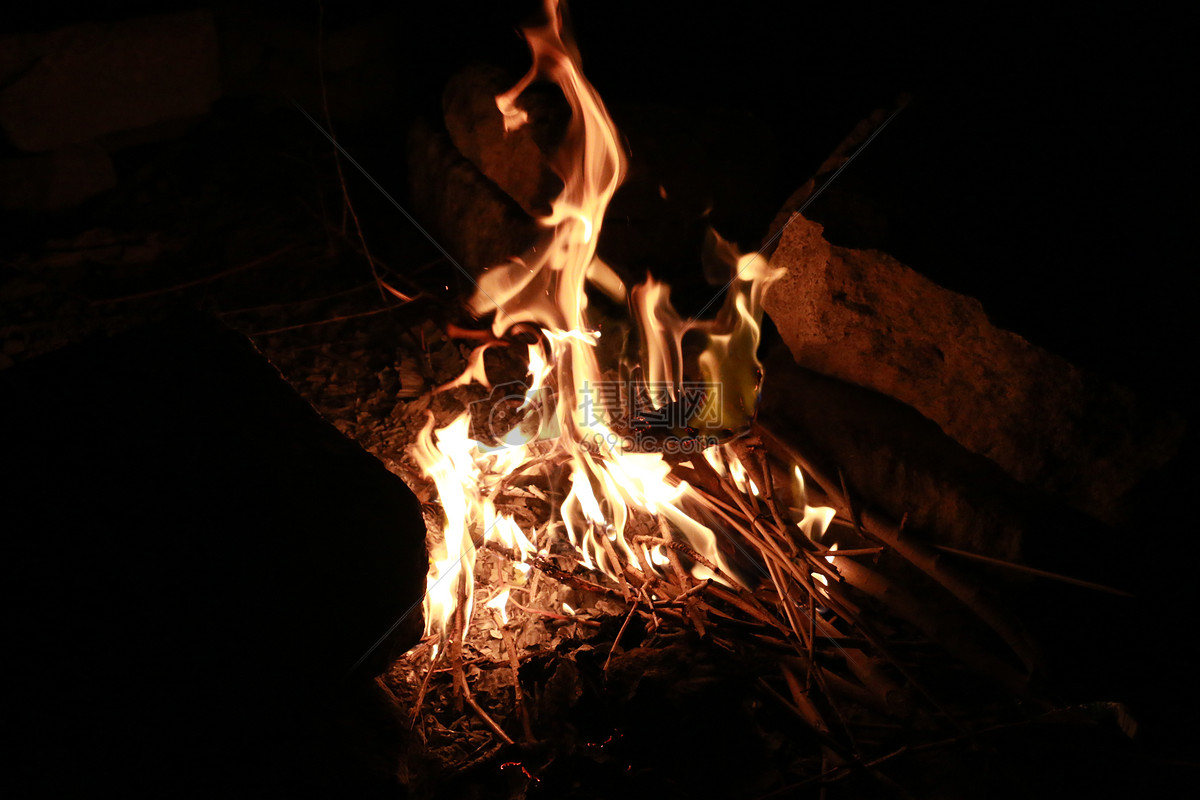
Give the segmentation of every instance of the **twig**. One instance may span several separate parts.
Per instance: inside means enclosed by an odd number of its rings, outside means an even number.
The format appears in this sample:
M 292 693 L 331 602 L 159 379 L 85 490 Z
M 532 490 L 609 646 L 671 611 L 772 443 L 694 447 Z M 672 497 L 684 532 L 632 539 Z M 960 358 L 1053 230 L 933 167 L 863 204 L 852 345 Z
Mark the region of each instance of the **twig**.
M 793 602 L 787 587 L 777 570 L 774 559 L 768 558 L 766 562 L 772 580 L 780 596 L 780 602 L 792 631 L 798 642 L 804 643 L 806 638 L 793 613 L 793 607 L 799 607 L 798 603 Z
M 439 648 L 437 656 L 431 661 L 421 685 L 413 708 L 412 717 L 408 728 L 412 729 L 419 718 L 420 712 L 430 679 L 434 673 L 437 666 L 445 656 L 446 650 L 445 646 Z
M 875 632 L 868 622 L 845 608 L 844 599 L 833 593 L 827 593 L 824 603 L 841 617 L 851 623 L 868 645 L 890 662 L 893 666 L 912 686 L 921 695 L 958 730 L 964 730 L 962 725 L 954 718 L 916 676 L 892 653 L 890 648 L 883 644 L 882 638 Z M 840 652 L 845 649 L 834 641 Z
M 827 550 L 819 555 L 823 557 L 847 557 L 870 556 L 878 555 L 884 551 L 884 547 L 869 547 L 867 548 L 859 548 L 840 550 Z
M 793 712 L 812 732 L 820 741 L 824 745 L 848 761 L 852 759 L 843 755 L 841 751 L 842 749 L 832 738 L 828 733 L 814 726 L 804 713 L 779 692 L 772 687 L 763 678 L 759 677 L 756 682 L 780 702 L 784 707 Z
M 384 284 L 379 275 L 377 267 L 368 247 L 359 218 L 351 200 L 342 167 L 341 158 L 329 108 L 327 87 L 325 79 L 324 56 L 324 2 L 319 4 L 319 15 L 317 41 L 317 57 L 318 79 L 321 91 L 321 98 L 326 128 L 334 146 L 333 155 L 335 167 L 343 200 L 343 228 L 345 219 L 345 213 L 348 212 L 354 224 L 357 236 L 370 269 L 371 274 L 380 292 L 381 299 L 387 301 Z
M 179 291 L 222 279 L 236 273 L 259 267 L 272 261 L 284 254 L 295 249 L 296 245 L 289 244 L 256 259 L 214 274 L 190 281 L 121 297 L 92 300 L 91 305 L 105 305 L 138 300 Z
M 768 507 L 780 531 L 790 533 L 794 530 L 796 526 L 789 526 L 784 520 L 779 510 L 774 494 L 774 479 L 765 449 L 758 446 L 755 450 L 763 485 L 762 490 Z M 794 554 L 796 546 L 792 536 L 786 536 L 785 540 Z
M 254 313 L 276 309 L 280 309 L 320 302 L 352 294 L 366 288 L 374 286 L 374 282 L 366 282 L 350 288 L 322 296 L 291 301 L 266 304 L 258 306 L 226 310 L 217 312 L 216 316 L 223 317 L 249 313 Z
M 521 610 L 533 615 L 562 621 L 566 621 L 580 624 L 589 627 L 600 627 L 601 623 L 597 621 L 579 618 L 578 616 L 570 616 L 552 612 L 527 607 L 518 603 L 510 598 L 509 603 Z
M 500 631 L 507 653 L 514 680 L 514 698 L 520 717 L 525 738 L 529 742 L 535 741 L 529 712 L 521 685 L 519 672 L 520 664 L 516 649 L 514 638 L 507 626 L 501 626 Z
M 804 584 L 809 596 L 809 604 L 807 609 L 808 627 L 808 656 L 806 666 L 806 672 L 805 689 L 810 688 L 813 678 L 813 667 L 815 660 L 816 618 L 817 614 L 816 610 L 817 602 L 814 580 L 810 574 Z
M 634 543 L 642 543 L 660 545 L 674 551 L 682 553 L 692 560 L 700 564 L 731 586 L 736 586 L 737 582 L 728 575 L 715 564 L 699 553 L 686 542 L 670 538 L 662 538 L 643 535 L 634 536 Z
M 624 574 L 623 565 L 622 561 L 619 559 L 614 547 L 604 531 L 597 531 L 596 536 L 601 542 L 604 551 L 606 555 L 611 561 L 613 565 L 612 572 L 615 572 L 619 582 L 622 595 L 627 601 L 630 595 L 630 589 Z
M 842 492 L 843 498 L 855 529 L 860 537 L 864 536 L 860 519 L 847 485 L 844 473 L 840 467 L 838 469 L 838 476 Z
M 940 584 L 997 633 L 1031 672 L 1040 661 L 1033 647 L 1016 623 L 997 607 L 984 598 L 979 587 L 942 562 L 939 554 L 927 546 L 901 534 L 902 526 L 896 527 L 867 507 L 858 509 L 864 524 L 864 533 L 885 545 Z M 847 506 L 833 482 L 786 442 L 759 423 L 755 423 L 755 430 L 762 439 L 786 454 L 788 458 L 809 473 L 836 505 Z
M 722 518 L 722 520 L 746 539 L 752 538 L 749 530 L 737 518 L 738 511 L 730 507 L 699 487 L 693 486 L 694 493 L 693 497 L 703 507 Z
M 803 715 L 812 727 L 827 735 L 829 734 L 829 727 L 821 716 L 819 711 L 801 687 L 795 676 L 786 665 L 781 664 L 780 669 L 793 700 L 793 704 Z
M 673 600 L 677 602 L 682 602 L 684 615 L 692 624 L 699 636 L 702 638 L 706 635 L 705 626 L 700 614 L 697 610 L 694 601 L 687 600 L 695 586 L 684 569 L 676 550 L 672 548 L 666 549 L 669 562 L 683 590 Z M 659 517 L 660 530 L 666 538 L 670 538 L 670 530 L 665 520 Z
M 629 623 L 637 609 L 640 598 L 635 596 L 634 601 L 611 646 L 602 671 L 606 676 L 609 665 L 617 647 Z
M 966 638 L 947 631 L 942 622 L 943 614 L 928 604 L 923 605 L 906 589 L 887 576 L 852 560 L 839 560 L 836 565 L 848 585 L 876 599 L 898 618 L 905 620 L 931 640 L 940 643 L 947 652 L 1013 691 L 1021 692 L 1027 680 L 1015 668 L 977 647 L 970 646 Z M 837 558 L 841 559 L 841 553 L 837 550 Z
M 796 213 L 802 212 L 837 176 L 840 171 L 911 101 L 911 95 L 903 94 L 889 107 L 878 109 L 857 124 L 843 139 L 819 167 L 815 174 L 789 197 L 770 225 L 769 232 L 761 249 L 764 255 L 768 257 L 773 253 L 782 230 Z
M 1135 595 L 1129 592 L 1100 584 L 991 557 L 940 545 L 933 545 L 938 550 L 1005 569 L 1065 583 L 1133 599 Z
M 508 735 L 473 698 L 467 685 L 465 676 L 460 663 L 454 674 L 455 683 L 466 703 L 499 738 L 507 744 L 515 743 Z
M 978 584 L 961 575 L 944 562 L 938 552 L 909 537 L 901 536 L 898 529 L 891 528 L 877 518 L 873 520 L 868 510 L 864 515 L 871 536 L 881 542 L 939 583 L 997 633 L 1031 672 L 1035 669 L 1039 659 L 1034 648 L 1014 620 L 984 597 Z
M 647 589 L 646 584 L 643 584 L 639 589 L 640 594 L 650 608 L 648 612 L 656 632 L 660 624 L 655 609 L 653 599 Z
M 706 592 L 740 610 L 757 620 L 777 630 L 786 636 L 790 634 L 788 627 L 763 608 L 749 595 L 743 597 L 734 592 L 711 583 Z
M 251 333 L 250 336 L 255 337 L 267 336 L 300 329 L 369 316 L 376 315 L 402 307 L 409 303 L 401 302 L 376 309 L 352 314 L 338 316 L 331 318 L 293 325 L 275 329 Z

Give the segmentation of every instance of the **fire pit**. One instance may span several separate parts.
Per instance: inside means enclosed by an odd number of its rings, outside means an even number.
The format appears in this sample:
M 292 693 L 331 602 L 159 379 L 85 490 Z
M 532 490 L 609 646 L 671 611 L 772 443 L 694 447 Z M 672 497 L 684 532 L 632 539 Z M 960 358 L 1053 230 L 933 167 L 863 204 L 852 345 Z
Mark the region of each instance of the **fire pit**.
M 1132 736 L 1136 725 L 1119 703 L 1066 709 L 1043 691 L 1039 649 L 1003 600 L 1008 589 L 971 567 L 971 558 L 1026 580 L 1033 575 L 1122 596 L 1121 590 L 1021 565 L 1013 533 L 961 543 L 979 531 L 946 530 L 970 516 L 916 533 L 878 509 L 879 499 L 854 495 L 840 466 L 814 463 L 790 426 L 777 430 L 756 419 L 760 395 L 771 388 L 758 360 L 764 298 L 787 269 L 764 253 L 742 254 L 710 230 L 706 269 L 717 276 L 710 319 L 687 319 L 672 307 L 669 287 L 651 278 L 632 287 L 596 253 L 606 210 L 627 169 L 619 135 L 596 91 L 585 80 L 557 3 L 549 2 L 540 21 L 524 30 L 534 62 L 528 73 L 480 113 L 519 154 L 538 159 L 523 131 L 546 102 L 524 98 L 537 81 L 558 88 L 569 114 L 565 130 L 546 158 L 559 183 L 526 251 L 471 278 L 470 314 L 491 320 L 490 331 L 451 330 L 462 341 L 475 340 L 463 372 L 412 405 L 411 484 L 426 503 L 432 557 L 425 601 L 426 639 L 388 674 L 384 684 L 400 704 L 438 775 L 487 772 L 513 791 L 580 791 L 579 781 L 564 777 L 583 760 L 626 775 L 604 777 L 610 791 L 654 784 L 660 739 L 687 735 L 673 719 L 730 691 L 735 745 L 725 736 L 706 761 L 751 744 L 743 757 L 772 778 L 759 785 L 741 770 L 701 770 L 663 785 L 739 797 L 769 793 L 782 769 L 798 777 L 792 788 L 841 782 L 898 790 L 889 761 L 925 772 L 987 731 L 1008 731 L 1071 719 L 1086 725 L 1104 720 Z M 514 196 L 531 197 L 547 180 L 521 181 L 503 159 L 450 125 L 455 144 Z M 899 111 L 857 131 L 822 177 L 830 181 Z M 652 706 L 654 735 L 631 731 L 627 702 Z M 773 300 L 781 323 L 804 291 L 791 284 Z M 810 224 L 797 214 L 778 225 L 765 247 Z M 778 714 L 790 716 L 796 735 L 772 744 Z M 441 225 L 474 240 L 456 219 Z

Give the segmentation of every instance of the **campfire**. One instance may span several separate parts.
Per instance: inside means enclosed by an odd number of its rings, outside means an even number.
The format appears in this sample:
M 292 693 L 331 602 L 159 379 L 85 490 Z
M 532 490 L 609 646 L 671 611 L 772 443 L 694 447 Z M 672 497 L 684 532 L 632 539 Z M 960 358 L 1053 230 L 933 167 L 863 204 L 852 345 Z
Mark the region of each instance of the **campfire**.
M 671 306 L 670 287 L 650 277 L 631 287 L 596 254 L 606 210 L 626 171 L 619 133 L 594 88 L 587 82 L 557 2 L 549 1 L 542 21 L 523 30 L 534 62 L 526 76 L 494 99 L 508 136 L 531 123 L 522 96 L 537 81 L 558 87 L 571 118 L 550 163 L 561 184 L 531 248 L 479 274 L 467 306 L 473 318 L 490 320 L 489 331 L 450 330 L 474 345 L 463 373 L 412 406 L 424 419 L 408 451 L 429 530 L 430 565 L 424 602 L 425 638 L 386 678 L 427 747 L 452 764 L 465 757 L 477 765 L 515 746 L 500 768 L 517 771 L 529 785 L 573 748 L 612 742 L 547 746 L 547 736 L 563 734 L 562 716 L 581 691 L 581 670 L 613 696 L 635 693 L 639 674 L 680 638 L 729 653 L 763 698 L 798 721 L 809 737 L 787 756 L 807 784 L 863 776 L 890 786 L 882 764 L 903 754 L 947 748 L 970 738 L 968 716 L 1002 729 L 1063 712 L 1031 688 L 1040 655 L 1019 621 L 971 574 L 948 562 L 948 552 L 1027 575 L 1040 573 L 1010 561 L 925 541 L 851 492 L 844 474 L 813 462 L 790 430 L 774 430 L 757 417 L 759 398 L 771 379 L 758 360 L 764 298 L 786 269 L 773 265 L 768 251 L 743 253 L 709 230 L 706 258 L 724 269 L 710 319 L 687 319 Z M 551 687 L 574 694 L 571 701 L 556 700 Z M 797 218 L 789 218 L 767 244 L 772 245 Z
M 1105 161 L 1126 136 L 1074 125 L 1091 103 L 1041 74 L 1102 61 L 1075 22 L 995 99 L 986 81 L 1027 33 L 996 27 L 991 51 L 897 9 L 859 29 L 856 10 L 803 8 L 806 50 L 790 25 L 741 12 L 708 24 L 704 46 L 666 38 L 688 8 L 579 11 L 574 29 L 562 0 L 543 0 L 534 17 L 502 3 L 464 22 L 459 6 L 191 10 L 128 20 L 121 11 L 41 23 L 4 39 L 18 55 L 0 86 L 5 208 L 18 213 L 0 277 L 4 451 L 19 469 L 7 483 L 17 623 L 11 709 L 25 778 L 60 794 L 101 786 L 158 793 L 507 798 L 1139 795 L 1189 769 L 1186 631 L 1195 558 L 1161 533 L 1186 529 L 1193 460 L 1167 355 L 1183 302 L 1131 270 L 1170 215 L 1116 234 L 1122 212 L 1097 213 L 1074 184 L 1098 163 L 1134 175 L 1144 156 Z M 1041 140 L 1011 144 L 1032 127 L 1049 142 L 1086 139 L 1096 152 L 1065 159 Z M 965 154 L 982 168 L 990 206 L 958 171 Z M 1123 73 L 1159 76 L 1157 59 L 1129 59 Z M 971 69 L 942 82 L 958 57 Z
M 608 203 L 623 177 L 624 163 L 616 129 L 595 92 L 582 77 L 553 4 L 547 25 L 525 31 L 535 59 L 530 73 L 509 92 L 496 99 L 509 131 L 527 122 L 516 101 L 535 79 L 552 80 L 564 93 L 573 117 L 555 167 L 565 186 L 543 223 L 546 233 L 529 253 L 483 274 L 469 306 L 476 315 L 493 315 L 493 340 L 474 350 L 468 370 L 454 384 L 500 385 L 504 395 L 475 403 L 443 428 L 432 413 L 414 448 L 414 459 L 433 482 L 446 515 L 435 543 L 425 607 L 428 631 L 459 647 L 472 609 L 475 541 L 506 548 L 521 579 L 528 575 L 531 557 L 545 559 L 559 542 L 581 568 L 618 583 L 627 602 L 647 593 L 648 581 L 663 578 L 669 542 L 687 548 L 691 577 L 732 588 L 741 584 L 718 547 L 717 534 L 703 523 L 702 507 L 710 517 L 718 507 L 672 471 L 668 454 L 690 457 L 735 482 L 738 492 L 759 492 L 734 451 L 716 445 L 718 432 L 728 438 L 752 419 L 762 372 L 756 357 L 763 292 L 771 273 L 758 253 L 729 261 L 731 280 L 715 322 L 683 321 L 670 305 L 669 288 L 650 280 L 627 291 L 620 280 L 595 254 Z M 628 303 L 634 317 L 632 330 L 614 326 L 609 335 L 627 340 L 608 347 L 602 330 L 588 317 L 588 279 L 606 286 L 615 300 Z M 492 344 L 527 351 L 526 374 L 514 383 L 488 377 L 486 358 Z M 518 497 L 541 501 L 550 517 L 541 523 L 527 516 L 518 524 L 510 508 Z M 685 370 L 684 337 L 702 337 L 706 347 Z M 504 416 L 502 404 L 517 402 Z

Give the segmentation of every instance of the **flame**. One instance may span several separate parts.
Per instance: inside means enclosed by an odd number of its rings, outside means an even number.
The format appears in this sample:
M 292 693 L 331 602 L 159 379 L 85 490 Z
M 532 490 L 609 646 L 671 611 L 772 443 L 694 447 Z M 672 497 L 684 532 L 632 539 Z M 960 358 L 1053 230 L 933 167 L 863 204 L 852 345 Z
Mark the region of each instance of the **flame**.
M 508 622 L 507 605 L 511 589 L 506 587 L 484 605 L 496 611 L 502 625 L 504 625 Z
M 529 122 L 517 101 L 534 80 L 557 83 L 573 114 L 552 166 L 565 186 L 540 222 L 543 233 L 528 253 L 484 272 L 467 307 L 478 316 L 493 314 L 492 332 L 500 340 L 518 325 L 540 331 L 539 343 L 528 347 L 527 384 L 515 413 L 521 420 L 507 431 L 492 431 L 492 445 L 472 439 L 470 409 L 436 432 L 432 415 L 411 450 L 416 462 L 435 485 L 444 512 L 441 535 L 432 537 L 426 605 L 426 634 L 462 636 L 471 613 L 476 542 L 494 542 L 509 552 L 524 575 L 531 556 L 549 545 L 494 507 L 508 480 L 527 480 L 524 468 L 536 460 L 542 477 L 564 466 L 569 480 L 559 511 L 561 527 L 583 566 L 617 578 L 629 564 L 654 570 L 671 562 L 660 545 L 635 551 L 625 536 L 634 513 L 655 516 L 662 532 L 677 536 L 727 576 L 734 574 L 718 547 L 714 532 L 687 512 L 693 487 L 670 476 L 671 467 L 660 452 L 641 452 L 625 443 L 616 424 L 622 410 L 604 386 L 606 373 L 597 354 L 601 334 L 589 317 L 585 284 L 590 280 L 611 297 L 627 300 L 640 342 L 639 381 L 655 410 L 681 398 L 685 368 L 682 341 L 688 332 L 700 332 L 708 342 L 696 365 L 708 389 L 687 420 L 689 429 L 739 430 L 753 418 L 762 371 L 756 357 L 764 289 L 777 273 L 758 254 L 742 255 L 720 237 L 711 236 L 712 249 L 733 274 L 722 306 L 713 320 L 683 320 L 670 304 L 668 287 L 651 279 L 627 291 L 615 272 L 595 255 L 606 210 L 627 169 L 616 129 L 594 88 L 582 77 L 577 51 L 565 31 L 557 0 L 544 0 L 545 21 L 524 31 L 532 56 L 531 70 L 496 100 L 508 132 Z M 739 489 L 756 496 L 759 490 L 736 457 L 709 447 L 703 454 L 721 474 L 729 473 Z M 449 385 L 490 385 L 480 347 L 473 354 L 463 375 Z M 691 568 L 696 577 L 727 581 L 698 563 Z M 487 604 L 507 603 L 507 591 Z
M 798 488 L 798 497 L 804 502 L 802 519 L 795 524 L 813 541 L 818 541 L 824 536 L 836 515 L 836 510 L 830 507 L 820 506 L 815 507 L 807 504 L 807 495 L 804 479 L 800 469 L 797 465 L 794 470 Z M 831 549 L 837 549 L 835 544 Z

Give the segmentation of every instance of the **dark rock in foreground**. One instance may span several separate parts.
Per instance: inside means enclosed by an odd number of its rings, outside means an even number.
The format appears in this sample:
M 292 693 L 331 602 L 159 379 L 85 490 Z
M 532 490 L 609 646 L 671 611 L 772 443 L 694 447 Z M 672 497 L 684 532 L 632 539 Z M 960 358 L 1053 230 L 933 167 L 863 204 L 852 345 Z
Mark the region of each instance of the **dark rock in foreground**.
M 0 450 L 8 467 L 3 503 L 8 607 L 5 718 L 15 744 L 12 760 L 24 783 L 47 795 L 83 787 L 162 796 L 264 793 L 311 785 L 338 759 L 327 733 L 344 692 L 385 668 L 391 655 L 414 644 L 420 632 L 426 558 L 420 503 L 401 481 L 316 414 L 247 340 L 206 318 L 191 317 L 72 347 L 24 364 L 3 374 Z M 380 638 L 411 608 L 392 636 L 349 674 Z

